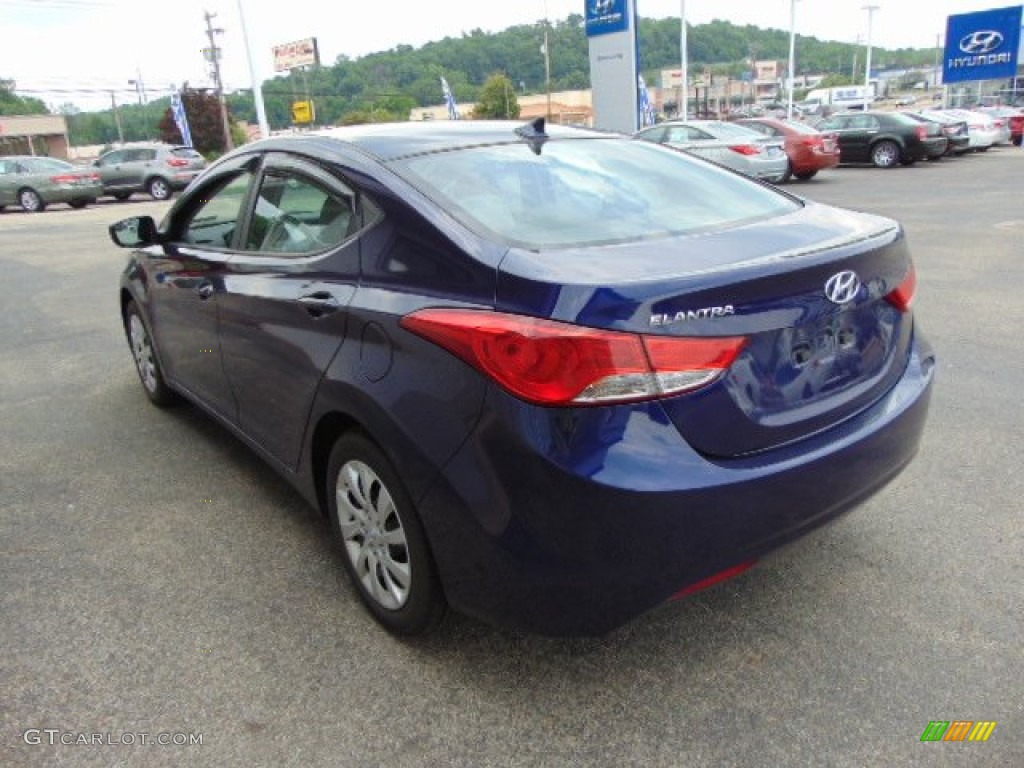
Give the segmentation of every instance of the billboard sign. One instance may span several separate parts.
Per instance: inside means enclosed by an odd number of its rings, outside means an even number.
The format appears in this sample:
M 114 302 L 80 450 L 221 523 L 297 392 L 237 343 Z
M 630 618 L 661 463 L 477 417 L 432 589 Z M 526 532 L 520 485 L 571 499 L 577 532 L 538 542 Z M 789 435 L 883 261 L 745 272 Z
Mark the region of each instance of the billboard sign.
M 623 31 L 629 28 L 629 16 L 627 6 L 627 0 L 585 0 L 585 23 L 586 35 L 590 37 Z
M 313 37 L 273 47 L 274 68 L 276 72 L 288 71 L 299 67 L 319 65 L 319 57 L 317 43 L 317 39 Z
M 998 79 L 1012 77 L 1016 74 L 1021 34 L 1022 5 L 967 14 L 949 16 L 947 20 L 946 39 L 943 70 L 943 82 L 947 84 L 959 82 Z

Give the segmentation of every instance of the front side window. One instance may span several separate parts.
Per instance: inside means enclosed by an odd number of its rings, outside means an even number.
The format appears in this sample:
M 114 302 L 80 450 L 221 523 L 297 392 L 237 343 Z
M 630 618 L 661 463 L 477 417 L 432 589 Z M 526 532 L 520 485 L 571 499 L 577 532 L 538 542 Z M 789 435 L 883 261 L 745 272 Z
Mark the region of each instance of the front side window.
M 801 205 L 788 196 L 712 165 L 653 143 L 624 139 L 547 140 L 538 156 L 524 142 L 415 156 L 395 162 L 396 171 L 471 229 L 508 243 L 536 249 L 651 239 L 734 225 L 789 213 Z
M 314 253 L 341 243 L 353 228 L 353 195 L 333 192 L 306 178 L 279 171 L 270 171 L 263 178 L 246 240 L 246 250 L 270 253 L 297 254 Z
M 200 203 L 183 225 L 181 239 L 186 243 L 223 248 L 230 247 L 241 216 L 243 203 L 252 180 L 252 173 L 244 172 L 215 187 L 213 192 Z

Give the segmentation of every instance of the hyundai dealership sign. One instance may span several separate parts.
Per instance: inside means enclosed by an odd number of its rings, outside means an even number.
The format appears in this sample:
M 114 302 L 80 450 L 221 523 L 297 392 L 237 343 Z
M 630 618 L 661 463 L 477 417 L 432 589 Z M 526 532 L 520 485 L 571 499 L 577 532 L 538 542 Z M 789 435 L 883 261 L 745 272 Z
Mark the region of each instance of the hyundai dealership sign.
M 1021 37 L 1022 5 L 962 15 L 948 16 L 947 25 L 943 77 L 943 83 L 1009 78 L 1016 76 Z
M 640 122 L 637 55 L 637 27 L 635 0 L 585 0 L 585 24 L 588 41 L 594 115 L 594 127 L 631 134 L 638 129 Z

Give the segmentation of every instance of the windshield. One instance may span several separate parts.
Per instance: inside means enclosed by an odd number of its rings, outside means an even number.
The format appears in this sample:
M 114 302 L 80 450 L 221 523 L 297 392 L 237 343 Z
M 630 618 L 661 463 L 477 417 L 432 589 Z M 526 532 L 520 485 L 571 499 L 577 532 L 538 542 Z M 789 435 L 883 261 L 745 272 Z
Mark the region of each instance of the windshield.
M 768 187 L 678 151 L 631 139 L 548 140 L 538 156 L 523 142 L 414 156 L 396 163 L 396 170 L 470 229 L 512 244 L 534 249 L 632 241 L 690 233 L 782 215 L 798 208 L 800 203 Z

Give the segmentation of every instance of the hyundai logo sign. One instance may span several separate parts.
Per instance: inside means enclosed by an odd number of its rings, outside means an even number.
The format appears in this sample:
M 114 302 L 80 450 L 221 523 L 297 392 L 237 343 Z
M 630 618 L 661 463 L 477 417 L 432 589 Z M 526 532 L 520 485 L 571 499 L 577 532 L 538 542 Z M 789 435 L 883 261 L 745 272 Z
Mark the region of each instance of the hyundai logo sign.
M 960 50 L 968 54 L 981 55 L 991 53 L 1000 47 L 1004 40 L 1003 34 L 995 30 L 979 30 L 966 35 L 960 40 L 959 45 Z
M 834 275 L 825 282 L 825 296 L 835 304 L 844 304 L 853 300 L 857 295 L 861 286 L 861 282 L 855 271 L 845 270 Z
M 1021 34 L 1022 6 L 1016 6 L 972 13 L 949 16 L 947 20 L 946 39 L 943 72 L 943 84 L 962 82 L 999 79 L 1012 76 L 1016 73 L 1018 64 L 1018 51 Z

